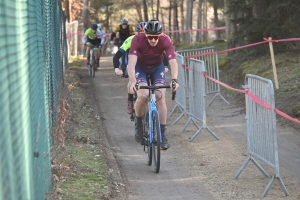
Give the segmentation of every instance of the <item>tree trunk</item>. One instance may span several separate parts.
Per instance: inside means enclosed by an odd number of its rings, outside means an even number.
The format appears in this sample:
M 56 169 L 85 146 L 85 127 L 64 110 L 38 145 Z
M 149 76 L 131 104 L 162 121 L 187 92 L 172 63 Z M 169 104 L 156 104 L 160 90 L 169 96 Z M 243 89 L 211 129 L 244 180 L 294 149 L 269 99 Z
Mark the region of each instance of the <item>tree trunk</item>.
M 173 8 L 173 30 L 179 30 L 178 15 L 178 6 L 177 1 L 174 1 Z M 180 39 L 179 34 L 180 33 L 176 32 L 174 34 L 174 39 L 176 46 L 180 41 Z
M 160 6 L 160 0 L 157 0 L 157 4 L 156 15 L 156 20 L 160 21 L 159 20 L 159 12 L 160 8 L 159 10 Z
M 144 21 L 147 21 L 145 22 L 149 21 L 148 18 L 148 14 L 147 9 L 148 11 L 147 4 L 147 0 L 143 0 L 143 4 L 144 14 Z
M 84 5 L 82 13 L 83 26 L 84 30 L 82 31 L 85 31 L 89 26 L 89 0 L 85 0 L 84 3 Z
M 218 11 L 218 6 L 216 2 L 213 3 L 214 17 L 214 27 L 218 27 L 219 26 Z M 216 37 L 216 39 L 219 40 L 221 36 L 221 31 L 217 30 L 215 31 Z
M 180 2 L 180 6 L 181 20 L 181 29 L 184 29 L 185 25 L 185 21 L 184 10 L 184 0 L 181 0 Z M 179 34 L 181 35 L 181 40 L 184 41 L 185 34 L 183 33 Z
M 171 26 L 172 28 L 171 21 L 172 17 L 171 19 L 172 15 L 172 0 L 169 0 L 169 15 L 168 19 L 169 23 L 169 30 L 171 31 Z M 172 34 L 170 31 L 169 36 L 172 37 Z
M 228 12 L 229 8 L 230 0 L 224 0 L 224 2 L 225 8 L 224 6 L 225 13 L 225 17 L 226 33 L 226 40 L 229 41 L 230 35 L 232 31 L 231 30 L 231 25 L 230 16 L 231 16 Z
M 188 30 L 192 28 L 192 16 L 193 0 L 187 0 L 186 13 L 186 30 Z M 190 42 L 191 38 L 190 32 L 187 32 L 185 37 L 185 41 L 188 42 Z
M 106 12 L 105 27 L 106 29 L 104 30 L 108 31 L 109 29 L 109 21 L 110 15 L 109 8 L 109 4 L 107 4 L 106 7 Z
M 198 3 L 198 8 L 197 19 L 198 17 L 197 22 L 197 29 L 201 29 L 202 27 L 202 8 L 203 0 L 199 0 Z M 197 31 L 196 38 L 196 42 L 200 42 L 202 41 L 201 39 L 202 31 Z

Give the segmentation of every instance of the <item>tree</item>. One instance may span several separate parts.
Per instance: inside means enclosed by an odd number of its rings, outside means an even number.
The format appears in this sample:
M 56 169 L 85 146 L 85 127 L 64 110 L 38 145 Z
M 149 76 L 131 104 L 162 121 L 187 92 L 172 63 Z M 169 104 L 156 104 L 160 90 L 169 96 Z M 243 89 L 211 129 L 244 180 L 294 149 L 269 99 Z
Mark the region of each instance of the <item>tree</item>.
M 202 25 L 202 13 L 203 15 L 202 8 L 203 0 L 199 0 L 198 2 L 198 6 L 197 21 L 197 29 L 201 29 Z M 199 41 L 200 43 L 201 39 L 201 33 L 202 33 L 201 31 L 197 31 L 196 37 L 196 41 Z
M 85 0 L 84 2 L 84 6 L 82 12 L 82 17 L 84 30 L 86 30 L 89 26 L 89 0 Z
M 193 4 L 193 0 L 187 0 L 186 11 L 186 30 L 188 30 L 192 28 L 192 16 Z M 190 37 L 191 37 L 189 32 L 187 32 L 185 38 L 185 39 L 188 43 L 191 39 Z
M 175 0 L 172 6 L 173 8 L 173 30 L 179 30 L 178 15 L 178 7 L 177 0 Z M 178 44 L 180 41 L 179 33 L 177 32 L 175 32 L 174 35 L 174 40 L 175 44 Z
M 147 4 L 147 0 L 143 0 L 144 16 L 144 21 L 149 21 L 148 16 L 148 12 L 147 9 L 148 11 Z

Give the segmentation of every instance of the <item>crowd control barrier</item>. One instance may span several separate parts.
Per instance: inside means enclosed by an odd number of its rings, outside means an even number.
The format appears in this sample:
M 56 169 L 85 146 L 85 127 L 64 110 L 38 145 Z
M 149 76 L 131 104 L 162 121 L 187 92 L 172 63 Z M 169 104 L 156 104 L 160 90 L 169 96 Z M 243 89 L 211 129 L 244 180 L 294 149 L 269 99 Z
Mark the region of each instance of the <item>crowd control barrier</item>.
M 195 59 L 190 59 L 189 62 L 189 68 L 190 70 L 188 71 L 189 77 L 189 81 L 188 85 L 190 85 L 189 90 L 189 108 L 188 110 L 189 118 L 184 127 L 182 131 L 184 131 L 190 122 L 192 121 L 194 124 L 198 129 L 195 134 L 189 139 L 190 142 L 202 131 L 200 130 L 207 129 L 218 141 L 219 139 L 215 133 L 206 125 L 206 109 L 205 98 L 206 94 L 205 89 L 205 83 L 206 79 L 202 74 L 202 73 L 206 73 L 205 67 L 205 63 L 203 61 Z M 199 127 L 199 126 L 197 122 L 197 121 L 201 121 L 203 126 Z
M 247 91 L 246 92 L 246 110 L 247 132 L 247 156 L 246 160 L 235 175 L 234 178 L 236 180 L 242 171 L 251 160 L 256 166 L 265 176 L 270 177 L 260 164 L 256 160 L 256 158 L 260 160 L 269 166 L 275 169 L 275 175 L 272 176 L 268 184 L 262 194 L 264 198 L 275 180 L 276 179 L 278 180 L 285 194 L 289 197 L 289 194 L 280 176 L 279 171 L 278 146 L 277 142 L 276 121 L 276 114 L 274 111 L 275 107 L 274 92 L 273 84 L 271 80 L 260 77 L 255 75 L 247 74 L 244 87 Z M 267 107 L 259 105 L 249 97 L 258 99 L 271 106 Z
M 184 57 L 178 54 L 176 54 L 176 58 L 178 65 L 178 76 L 177 80 L 179 85 L 180 85 L 180 89 L 177 91 L 176 92 L 177 94 L 175 98 L 175 105 L 171 111 L 169 115 L 169 117 L 173 114 L 177 107 L 180 111 L 181 111 L 181 113 L 179 117 L 173 122 L 173 125 L 177 123 L 180 119 L 180 118 L 186 114 L 187 114 L 186 103 L 186 92 L 187 88 L 186 77 L 186 71 L 183 65 L 184 61 Z
M 202 60 L 205 62 L 206 70 L 207 74 L 211 77 L 217 79 L 215 80 L 219 80 L 219 72 L 218 59 L 218 55 L 216 52 L 215 47 L 207 47 L 203 48 L 185 50 L 181 50 L 176 52 L 176 53 L 181 55 L 184 56 L 184 65 L 188 65 L 190 58 L 193 58 L 198 60 Z M 223 99 L 228 105 L 229 103 L 220 93 L 220 85 L 208 79 L 207 79 L 205 83 L 206 85 L 205 90 L 206 88 L 206 93 L 207 95 L 211 94 L 215 94 L 215 95 L 210 102 L 209 107 L 218 95 L 221 99 Z

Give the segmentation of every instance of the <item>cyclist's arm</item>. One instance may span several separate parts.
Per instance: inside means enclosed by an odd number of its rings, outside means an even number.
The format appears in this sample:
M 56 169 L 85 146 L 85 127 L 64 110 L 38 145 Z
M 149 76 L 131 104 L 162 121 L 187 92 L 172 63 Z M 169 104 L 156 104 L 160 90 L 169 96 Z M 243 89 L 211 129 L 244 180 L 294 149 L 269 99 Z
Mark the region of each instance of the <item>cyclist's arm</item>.
M 163 62 L 163 63 L 165 67 L 165 71 L 168 70 L 168 66 L 169 62 L 165 52 L 164 51 L 163 57 L 164 55 Z
M 135 71 L 135 67 L 137 60 L 137 56 L 135 55 L 129 55 L 128 58 L 128 69 L 129 81 L 132 83 L 136 83 Z
M 120 28 L 119 24 L 115 29 L 111 35 L 111 41 L 113 41 L 116 36 L 116 33 L 119 32 Z
M 87 35 L 84 35 L 82 38 L 83 45 L 84 44 L 86 44 L 87 40 Z
M 169 62 L 171 70 L 171 75 L 172 79 L 177 79 L 178 75 L 178 65 L 176 59 L 173 59 L 169 60 Z
M 123 49 L 123 52 L 122 49 L 119 49 L 116 53 L 113 58 L 113 64 L 115 69 L 118 68 L 119 68 L 120 62 L 119 64 L 119 60 L 123 55 L 125 53 Z
M 176 59 L 170 59 L 169 62 L 171 70 L 171 72 L 172 82 L 170 83 L 170 87 L 171 87 L 173 92 L 179 89 L 179 84 L 177 83 L 178 71 L 178 65 Z M 172 83 L 175 82 L 175 88 L 173 88 L 173 84 Z

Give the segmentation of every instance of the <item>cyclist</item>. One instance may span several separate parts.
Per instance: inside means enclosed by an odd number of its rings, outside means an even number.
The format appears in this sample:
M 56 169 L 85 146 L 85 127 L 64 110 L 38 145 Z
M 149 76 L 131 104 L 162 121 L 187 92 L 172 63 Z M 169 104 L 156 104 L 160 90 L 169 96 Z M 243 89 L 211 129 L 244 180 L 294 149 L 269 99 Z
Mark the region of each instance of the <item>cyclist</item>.
M 119 69 L 119 60 L 123 55 L 125 53 L 127 57 L 128 55 L 127 53 L 131 45 L 131 42 L 133 38 L 135 35 L 133 35 L 126 39 L 122 46 L 119 49 L 116 53 L 113 58 L 113 63 L 116 75 L 120 76 L 124 75 L 122 70 Z M 128 93 L 128 97 L 127 106 L 126 110 L 128 114 L 132 114 L 133 112 L 133 94 Z M 148 22 L 142 22 L 137 25 L 136 30 L 139 33 L 144 33 L 144 28 L 147 23 Z M 164 74 L 168 72 L 168 60 L 166 56 L 166 54 L 164 54 L 164 58 L 163 61 L 165 68 Z M 129 77 L 128 76 L 126 73 L 125 78 Z M 128 61 L 128 58 L 127 59 Z
M 105 33 L 100 30 L 97 30 L 98 28 L 97 24 L 91 24 L 91 27 L 86 30 L 84 36 L 82 37 L 82 41 L 87 48 L 86 49 L 87 65 L 90 61 L 90 48 L 89 44 L 96 46 L 94 47 L 99 49 L 95 52 L 96 62 L 96 67 L 100 66 L 99 65 L 99 61 L 101 48 L 105 41 Z
M 162 25 L 156 20 L 150 20 L 147 24 L 144 29 L 145 34 L 138 34 L 133 38 L 129 52 L 128 74 L 129 76 L 129 92 L 133 94 L 137 92 L 137 99 L 135 105 L 136 122 L 135 129 L 135 140 L 141 144 L 143 140 L 143 134 L 142 117 L 144 114 L 146 108 L 149 91 L 147 90 L 140 90 L 136 91 L 135 85 L 138 82 L 140 86 L 147 85 L 147 76 L 150 75 L 152 85 L 166 85 L 166 78 L 164 73 L 163 54 L 165 52 L 168 58 L 171 70 L 171 74 L 172 80 L 170 84 L 172 91 L 176 91 L 180 87 L 177 82 L 178 70 L 178 66 L 176 60 L 176 54 L 170 37 L 162 32 Z M 162 142 L 161 147 L 167 150 L 170 146 L 167 140 L 165 132 L 166 132 L 167 108 L 165 100 L 165 93 L 166 89 L 161 89 L 155 93 L 157 98 L 157 106 L 160 116 L 160 123 L 162 138 Z M 172 88 L 172 84 L 175 84 L 175 88 Z
M 111 35 L 111 41 L 112 45 L 114 42 L 118 47 L 119 48 L 123 43 L 126 39 L 132 35 L 134 35 L 134 31 L 131 25 L 128 24 L 128 20 L 126 18 L 122 18 L 124 19 L 121 19 L 120 23 L 115 29 Z M 118 32 L 118 40 L 116 36 L 116 35 Z

